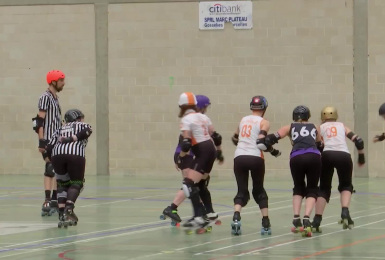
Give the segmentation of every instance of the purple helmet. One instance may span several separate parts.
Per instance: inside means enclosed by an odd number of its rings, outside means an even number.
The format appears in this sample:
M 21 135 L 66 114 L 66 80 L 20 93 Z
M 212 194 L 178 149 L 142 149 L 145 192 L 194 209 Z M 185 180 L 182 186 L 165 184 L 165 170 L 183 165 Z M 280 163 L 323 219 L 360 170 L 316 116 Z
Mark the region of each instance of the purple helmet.
M 196 95 L 197 103 L 197 108 L 199 109 L 203 109 L 210 105 L 210 100 L 207 96 L 203 95 Z

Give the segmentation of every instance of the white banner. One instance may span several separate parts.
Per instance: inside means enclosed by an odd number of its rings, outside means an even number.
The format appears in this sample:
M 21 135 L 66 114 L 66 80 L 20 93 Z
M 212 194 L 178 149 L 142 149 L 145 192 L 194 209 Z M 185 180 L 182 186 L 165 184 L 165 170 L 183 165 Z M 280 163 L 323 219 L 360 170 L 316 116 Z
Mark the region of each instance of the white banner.
M 199 2 L 199 29 L 204 30 L 209 30 L 224 29 L 224 23 L 228 22 L 232 24 L 235 29 L 252 29 L 252 1 L 220 1 L 218 2 Z

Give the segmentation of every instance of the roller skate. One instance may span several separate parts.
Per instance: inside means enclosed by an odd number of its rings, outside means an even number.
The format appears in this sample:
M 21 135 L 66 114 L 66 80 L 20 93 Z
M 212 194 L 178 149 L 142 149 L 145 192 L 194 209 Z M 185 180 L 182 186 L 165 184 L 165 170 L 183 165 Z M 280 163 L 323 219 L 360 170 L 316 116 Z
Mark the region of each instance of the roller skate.
M 302 237 L 311 237 L 312 235 L 312 229 L 310 220 L 308 216 L 305 216 L 303 219 L 303 231 L 300 233 L 302 233 Z
M 195 217 L 183 223 L 182 227 L 185 228 L 185 233 L 189 235 L 194 233 L 198 234 L 202 234 L 208 232 L 208 227 L 210 223 L 211 222 L 207 219 L 202 217 Z
M 295 216 L 293 219 L 293 220 L 292 224 L 293 222 L 294 227 L 291 228 L 291 232 L 296 233 L 305 231 L 304 230 L 304 229 L 302 225 L 301 220 L 299 216 Z
M 163 210 L 163 214 L 159 216 L 161 220 L 167 220 L 165 219 L 170 218 L 171 220 L 171 226 L 175 226 L 179 227 L 180 225 L 181 219 L 177 212 L 177 210 L 172 210 L 170 206 L 168 206 Z
M 206 215 L 207 219 L 208 219 L 213 223 L 216 225 L 221 225 L 222 223 L 220 219 L 218 218 L 218 214 L 214 212 L 210 213 L 209 213 Z
M 41 216 L 50 216 L 52 215 L 51 210 L 50 201 L 47 199 L 46 199 L 42 206 Z
M 51 200 L 50 203 L 50 211 L 51 215 L 55 213 L 56 212 L 58 212 L 58 204 L 57 200 Z
M 313 220 L 312 225 L 312 232 L 315 233 L 322 233 L 322 230 L 320 226 L 322 219 L 322 215 L 316 214 Z
M 242 234 L 241 227 L 241 219 L 240 212 L 236 211 L 235 213 L 234 211 L 233 222 L 231 224 L 231 234 L 237 236 L 241 235 Z
M 59 213 L 59 221 L 58 226 L 59 228 L 63 227 L 66 228 L 69 226 L 76 226 L 78 221 L 78 217 L 76 215 L 73 210 L 74 208 L 74 206 L 66 206 L 64 210 L 64 213 Z
M 62 228 L 62 227 L 66 228 L 68 227 L 68 223 L 66 222 L 65 221 L 64 217 L 64 213 L 59 211 L 59 217 L 58 228 Z
M 354 226 L 354 222 L 351 218 L 350 216 L 349 209 L 345 207 L 343 209 L 342 207 L 341 219 L 338 223 L 343 225 L 343 229 L 352 229 Z
M 261 236 L 262 235 L 271 235 L 271 228 L 270 221 L 268 217 L 263 217 L 262 220 Z

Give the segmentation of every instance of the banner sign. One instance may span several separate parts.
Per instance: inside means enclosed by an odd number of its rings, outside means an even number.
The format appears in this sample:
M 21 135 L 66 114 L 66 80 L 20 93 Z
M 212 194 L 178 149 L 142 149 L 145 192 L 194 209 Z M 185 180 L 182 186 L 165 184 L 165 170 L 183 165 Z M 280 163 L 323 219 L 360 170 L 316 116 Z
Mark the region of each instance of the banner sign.
M 211 30 L 224 29 L 224 23 L 232 23 L 235 29 L 252 29 L 252 1 L 221 1 L 219 2 L 199 2 L 199 30 Z

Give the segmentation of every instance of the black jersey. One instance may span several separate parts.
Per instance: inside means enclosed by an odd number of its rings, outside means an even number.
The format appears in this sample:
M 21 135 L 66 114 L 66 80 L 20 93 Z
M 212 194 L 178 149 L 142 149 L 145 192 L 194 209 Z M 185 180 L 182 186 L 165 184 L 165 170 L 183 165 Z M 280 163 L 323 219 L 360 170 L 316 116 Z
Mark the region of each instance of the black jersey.
M 46 113 L 44 121 L 43 139 L 50 140 L 55 131 L 60 128 L 62 124 L 61 119 L 61 109 L 59 103 L 58 98 L 53 95 L 48 89 L 47 91 L 42 94 L 39 99 L 38 105 L 38 109 L 41 111 L 45 111 Z
M 64 138 L 79 134 L 82 130 L 89 129 L 90 133 L 92 132 L 91 126 L 89 124 L 82 122 L 71 122 L 65 124 L 59 129 L 55 132 L 52 138 L 49 143 L 49 146 L 53 146 L 52 153 L 52 157 L 56 155 L 63 154 L 75 155 L 85 157 L 85 149 L 88 142 L 88 137 L 87 139 L 66 143 L 61 143 L 60 140 L 61 137 L 65 137 Z
M 316 143 L 317 131 L 316 127 L 314 124 L 310 123 L 292 123 L 290 129 L 290 134 L 293 146 L 293 151 L 312 148 L 317 149 Z

